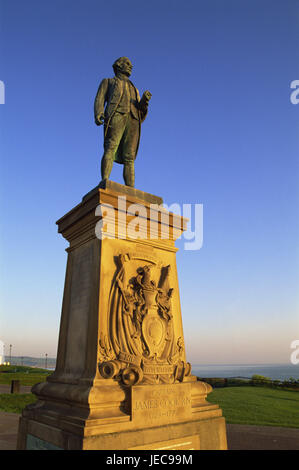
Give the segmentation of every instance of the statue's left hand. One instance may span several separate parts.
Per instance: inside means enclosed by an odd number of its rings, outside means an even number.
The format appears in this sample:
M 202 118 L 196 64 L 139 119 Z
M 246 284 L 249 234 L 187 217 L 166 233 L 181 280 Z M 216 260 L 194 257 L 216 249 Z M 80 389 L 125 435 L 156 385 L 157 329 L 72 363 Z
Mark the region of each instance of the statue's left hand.
M 98 125 L 99 126 L 104 124 L 104 115 L 102 114 L 100 115 L 95 117 L 95 121 L 96 125 Z

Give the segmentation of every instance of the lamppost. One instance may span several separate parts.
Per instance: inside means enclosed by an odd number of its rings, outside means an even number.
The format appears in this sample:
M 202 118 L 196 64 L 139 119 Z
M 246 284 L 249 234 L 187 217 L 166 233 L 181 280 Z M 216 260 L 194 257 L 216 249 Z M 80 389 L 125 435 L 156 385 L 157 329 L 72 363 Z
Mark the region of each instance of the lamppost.
M 11 364 L 11 355 L 12 345 L 10 344 L 9 348 L 10 346 L 10 366 Z
M 46 357 L 45 362 L 45 369 L 47 369 L 47 358 L 48 354 L 46 352 L 45 357 Z

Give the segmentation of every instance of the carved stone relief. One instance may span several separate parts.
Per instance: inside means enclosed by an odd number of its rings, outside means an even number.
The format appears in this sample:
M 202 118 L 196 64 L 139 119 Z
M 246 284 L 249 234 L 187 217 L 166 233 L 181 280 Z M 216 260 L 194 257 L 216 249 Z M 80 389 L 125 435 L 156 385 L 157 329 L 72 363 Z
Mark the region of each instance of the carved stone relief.
M 184 377 L 191 374 L 191 365 L 183 360 L 184 346 L 182 337 L 176 338 L 173 325 L 172 300 L 173 290 L 169 284 L 170 265 L 164 266 L 153 260 L 144 260 L 128 255 L 119 255 L 118 260 L 119 265 L 113 281 L 109 299 L 107 334 L 101 334 L 99 352 L 100 358 L 99 369 L 102 376 L 106 378 L 114 378 L 126 385 L 131 385 L 141 383 L 173 383 L 177 381 L 183 381 Z

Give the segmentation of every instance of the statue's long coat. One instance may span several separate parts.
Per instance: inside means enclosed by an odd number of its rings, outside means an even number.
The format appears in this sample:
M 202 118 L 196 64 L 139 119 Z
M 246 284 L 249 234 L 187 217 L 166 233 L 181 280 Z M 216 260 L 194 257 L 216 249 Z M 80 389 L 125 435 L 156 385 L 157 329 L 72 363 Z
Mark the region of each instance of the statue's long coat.
M 94 104 L 94 112 L 96 120 L 101 115 L 105 115 L 104 134 L 104 139 L 105 139 L 110 121 L 117 109 L 123 95 L 125 82 L 117 77 L 112 78 L 107 78 L 102 80 L 98 89 Z M 139 129 L 138 144 L 136 150 L 135 158 L 136 158 L 138 150 L 140 138 L 141 124 L 144 120 L 147 114 L 147 107 L 143 106 L 141 101 L 139 92 L 132 82 L 130 82 L 135 91 L 135 102 L 132 103 L 131 108 L 131 112 L 135 118 L 139 120 Z M 123 163 L 121 154 L 117 150 L 114 159 L 117 163 Z

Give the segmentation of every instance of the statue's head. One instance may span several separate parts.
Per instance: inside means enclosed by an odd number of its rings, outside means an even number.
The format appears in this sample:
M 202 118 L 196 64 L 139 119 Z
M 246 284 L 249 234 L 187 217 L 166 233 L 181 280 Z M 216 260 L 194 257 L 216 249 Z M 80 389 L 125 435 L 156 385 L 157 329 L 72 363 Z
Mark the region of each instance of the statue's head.
M 117 72 L 121 72 L 122 73 L 129 77 L 131 74 L 133 66 L 130 60 L 126 57 L 120 57 L 114 62 L 113 67 L 114 73 L 117 74 Z

